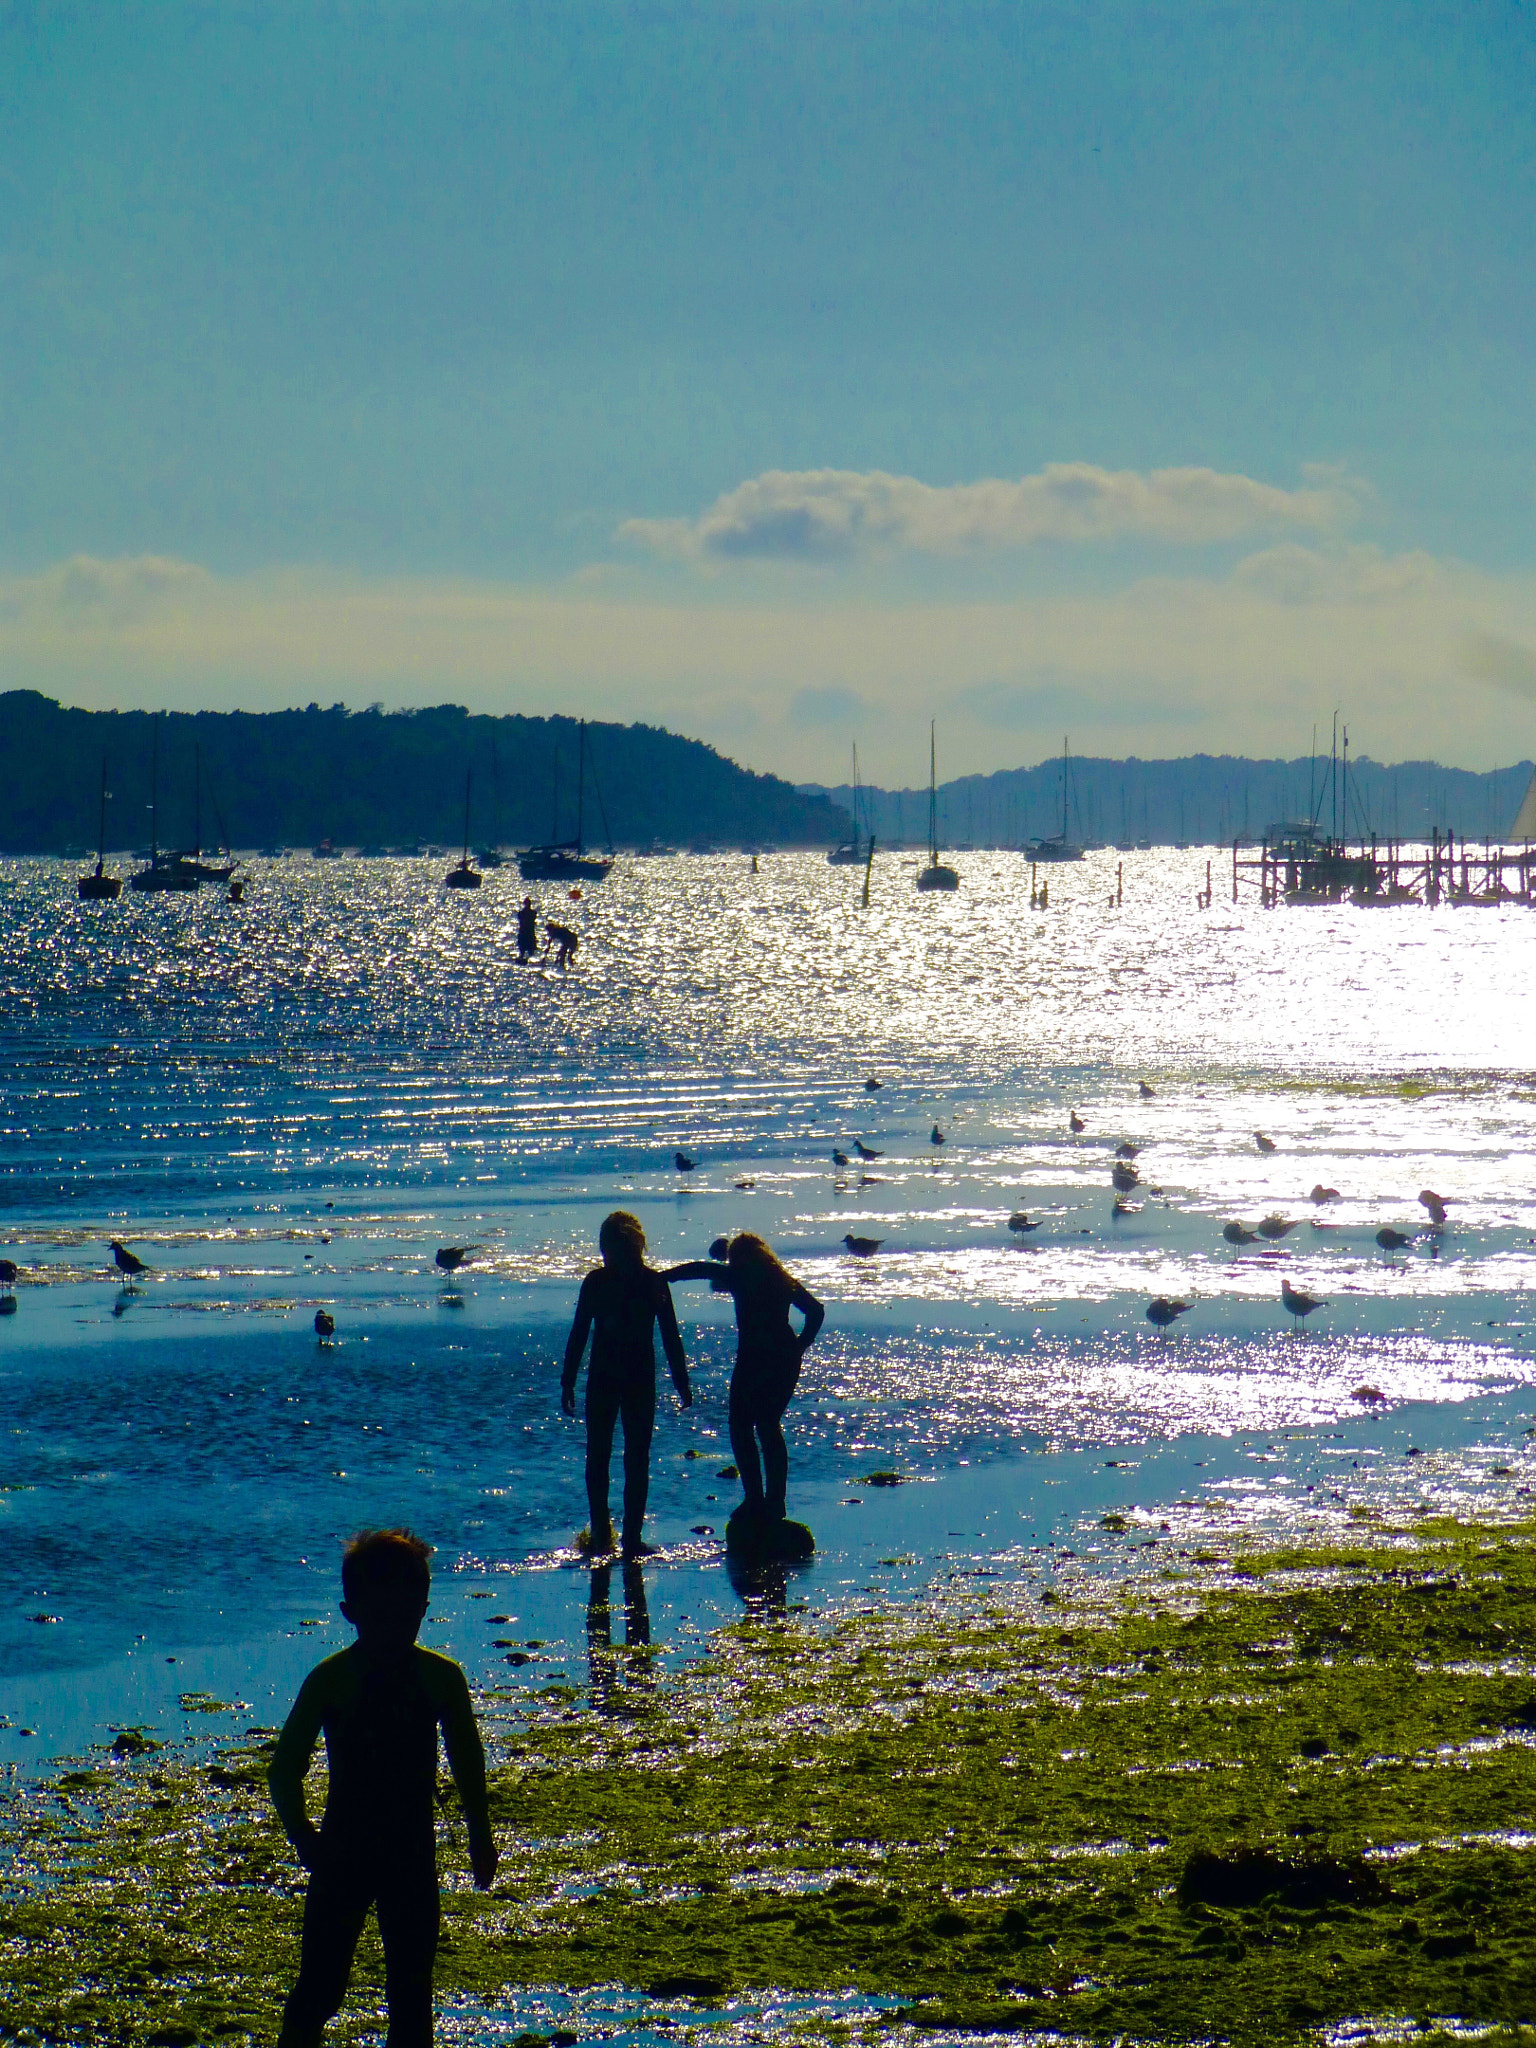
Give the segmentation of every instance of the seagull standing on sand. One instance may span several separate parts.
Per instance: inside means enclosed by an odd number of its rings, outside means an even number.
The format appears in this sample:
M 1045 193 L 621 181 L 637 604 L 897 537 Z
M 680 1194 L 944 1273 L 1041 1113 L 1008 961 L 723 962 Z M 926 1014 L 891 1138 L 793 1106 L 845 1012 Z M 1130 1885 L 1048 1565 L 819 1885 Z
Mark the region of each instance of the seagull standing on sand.
M 1445 1200 L 1434 1191 L 1426 1188 L 1420 1191 L 1417 1199 L 1426 1210 L 1436 1229 L 1444 1228 L 1447 1218 L 1447 1205 Z
M 849 1166 L 851 1162 L 849 1155 L 839 1149 L 834 1149 L 832 1156 L 835 1165 L 841 1168 Z
M 1181 1314 L 1188 1312 L 1191 1304 L 1186 1301 L 1157 1296 L 1148 1305 L 1145 1312 L 1146 1318 L 1158 1328 L 1161 1338 Z
M 932 1128 L 930 1135 L 930 1143 L 936 1146 L 941 1146 L 946 1143 L 946 1137 L 936 1122 Z
M 1116 1148 L 1115 1158 L 1131 1162 L 1138 1156 L 1140 1148 L 1129 1141 L 1122 1141 Z
M 1310 1190 L 1309 1199 L 1315 1204 L 1323 1205 L 1340 1201 L 1342 1197 L 1338 1189 L 1319 1183 Z
M 1021 1235 L 1036 1231 L 1040 1226 L 1040 1219 L 1031 1220 L 1025 1212 L 1021 1211 L 1009 1215 L 1007 1226 L 1011 1232 Z
M 1235 1246 L 1256 1242 L 1257 1233 L 1248 1229 L 1237 1221 L 1230 1221 L 1224 1226 L 1222 1235 L 1227 1242 Z
M 1112 1168 L 1112 1183 L 1116 1190 L 1122 1193 L 1128 1192 L 1139 1183 L 1139 1172 L 1133 1165 L 1123 1161 L 1117 1161 Z
M 1382 1250 L 1392 1253 L 1409 1245 L 1412 1241 L 1410 1236 L 1389 1226 L 1385 1226 L 1376 1233 L 1375 1241 Z
M 119 1241 L 114 1240 L 109 1242 L 114 1262 L 126 1285 L 147 1270 L 146 1263 Z
M 884 1241 L 847 1233 L 842 1240 L 850 1254 L 861 1257 L 870 1257 L 878 1250 Z
M 869 1147 L 860 1140 L 855 1137 L 854 1146 L 860 1158 L 869 1161 L 884 1157 L 883 1151 Z
M 1256 1146 L 1260 1153 L 1269 1154 L 1277 1150 L 1276 1143 L 1260 1130 L 1255 1130 L 1254 1135 Z
M 1082 1134 L 1086 1128 L 1085 1122 L 1074 1109 L 1069 1113 L 1069 1128 L 1073 1134 Z
M 697 1163 L 684 1152 L 679 1150 L 674 1153 L 674 1163 L 677 1171 L 684 1174 L 694 1172 Z
M 1144 1080 L 1139 1080 L 1138 1089 L 1141 1100 L 1154 1099 L 1156 1091 Z
M 482 1247 L 475 1245 L 462 1247 L 458 1246 L 449 1246 L 438 1249 L 435 1254 L 435 1263 L 444 1273 L 453 1273 Z
M 334 1338 L 336 1327 L 334 1316 L 323 1308 L 315 1312 L 314 1327 L 318 1340 L 323 1344 Z
M 1329 1306 L 1327 1301 L 1293 1287 L 1287 1278 L 1282 1277 L 1281 1294 L 1283 1305 L 1296 1321 L 1297 1328 L 1316 1309 Z

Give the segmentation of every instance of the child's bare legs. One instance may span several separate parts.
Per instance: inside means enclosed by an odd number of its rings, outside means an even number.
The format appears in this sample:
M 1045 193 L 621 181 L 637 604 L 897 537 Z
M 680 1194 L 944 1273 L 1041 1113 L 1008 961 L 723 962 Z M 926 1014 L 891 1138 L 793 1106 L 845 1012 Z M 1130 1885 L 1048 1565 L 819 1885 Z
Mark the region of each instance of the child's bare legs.
M 341 2010 L 356 1944 L 370 1904 L 375 1904 L 385 1953 L 388 2025 L 386 2048 L 431 2048 L 433 1968 L 439 1928 L 440 1902 L 435 1863 L 429 1858 L 392 1869 L 372 1861 L 340 1857 L 312 1877 L 306 1899 L 299 1978 L 288 2001 L 277 2048 L 320 2048 L 326 2023 Z
M 738 1372 L 731 1384 L 728 1418 L 732 1451 L 740 1474 L 747 1510 L 783 1519 L 786 1507 L 788 1456 L 781 1423 L 792 1389 L 792 1382 L 744 1380 Z

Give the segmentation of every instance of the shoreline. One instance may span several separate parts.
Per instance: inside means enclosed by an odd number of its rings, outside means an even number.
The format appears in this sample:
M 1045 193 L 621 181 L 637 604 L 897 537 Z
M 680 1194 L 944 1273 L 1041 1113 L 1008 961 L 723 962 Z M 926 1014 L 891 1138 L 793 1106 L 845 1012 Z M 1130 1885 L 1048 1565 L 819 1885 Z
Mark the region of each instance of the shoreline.
M 469 2039 L 496 2039 L 510 1989 L 628 1987 L 648 1994 L 629 2035 L 646 2040 L 774 1992 L 900 2001 L 885 2021 L 926 2035 L 1006 2030 L 1059 2039 L 1304 2041 L 1348 2019 L 1458 2018 L 1498 2029 L 1536 2013 L 1536 1973 L 1524 1934 L 1536 1896 L 1535 1525 L 1379 1515 L 1354 1542 L 1275 1548 L 1258 1539 L 1143 1567 L 1136 1527 L 1106 1528 L 1101 1545 L 1134 1570 L 1058 1574 L 1050 1585 L 959 1575 L 915 1601 L 878 1603 L 819 1627 L 799 1613 L 760 1611 L 715 1632 L 679 1673 L 660 1673 L 644 1650 L 593 1645 L 598 1706 L 567 1687 L 481 1699 L 519 1722 L 492 1783 L 506 1872 L 489 1898 L 468 1890 L 457 1826 L 448 1827 L 441 1995 Z M 1 1810 L 19 1874 L 2 1895 L 13 2039 L 126 2042 L 262 2035 L 296 1948 L 299 1875 L 272 1821 L 261 1780 L 270 1737 L 253 1731 L 201 1762 L 169 1750 L 86 1762 L 54 1786 L 13 1791 Z M 822 2006 L 819 2039 L 857 2039 L 874 2016 L 867 2003 L 836 2020 Z M 378 1995 L 365 1959 L 346 2040 Z
M 1310 1424 L 1056 1445 L 983 1441 L 936 1466 L 870 1443 L 840 1446 L 793 1489 L 796 1508 L 817 1530 L 818 1554 L 793 1576 L 793 1600 L 822 1628 L 874 1600 L 919 1606 L 956 1575 L 980 1574 L 999 1583 L 1071 1580 L 1091 1571 L 1140 1578 L 1152 1565 L 1245 1542 L 1339 1543 L 1379 1516 L 1523 1514 L 1536 1486 L 1536 1448 L 1524 1430 L 1531 1389 L 1519 1382 L 1450 1401 L 1403 1401 Z M 123 1726 L 146 1728 L 156 1739 L 192 1743 L 216 1725 L 203 1701 L 239 1702 L 254 1722 L 279 1721 L 310 1664 L 345 1643 L 328 1554 L 315 1553 L 299 1599 L 259 1634 L 230 1633 L 218 1614 L 212 1636 L 160 1632 L 105 1660 L 10 1674 L 0 1724 L 0 1772 L 45 1783 Z M 423 1641 L 463 1662 L 474 1684 L 491 1685 L 503 1657 L 488 1644 L 485 1618 L 491 1607 L 507 1610 L 529 1685 L 580 1682 L 593 1568 L 562 1531 L 543 1530 L 510 1557 L 469 1544 L 437 1573 Z M 754 1607 L 732 1576 L 718 1536 L 733 1487 L 713 1475 L 729 1450 L 708 1409 L 657 1458 L 658 1468 L 655 1532 L 662 1546 L 639 1580 L 650 1654 L 659 1669 L 684 1668 L 712 1631 L 731 1626 Z M 897 1467 L 906 1484 L 869 1485 L 869 1473 Z M 1119 1540 L 1127 1534 L 1146 1548 L 1144 1557 Z

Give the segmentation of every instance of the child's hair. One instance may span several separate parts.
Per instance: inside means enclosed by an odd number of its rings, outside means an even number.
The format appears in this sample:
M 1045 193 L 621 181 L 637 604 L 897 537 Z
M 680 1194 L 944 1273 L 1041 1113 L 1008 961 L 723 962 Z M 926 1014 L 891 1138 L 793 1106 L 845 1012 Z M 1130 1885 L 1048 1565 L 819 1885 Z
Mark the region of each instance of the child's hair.
M 736 1235 L 730 1242 L 727 1253 L 727 1262 L 737 1276 L 746 1279 L 758 1292 L 791 1298 L 797 1285 L 794 1278 L 764 1239 L 755 1233 L 743 1232 Z
M 646 1248 L 645 1234 L 639 1220 L 630 1212 L 614 1211 L 604 1219 L 599 1232 L 599 1247 L 603 1254 L 623 1263 L 644 1264 Z
M 429 1592 L 431 1547 L 406 1528 L 360 1531 L 345 1548 L 341 1569 L 343 1595 L 347 1600 L 376 1589 L 407 1591 L 425 1600 Z

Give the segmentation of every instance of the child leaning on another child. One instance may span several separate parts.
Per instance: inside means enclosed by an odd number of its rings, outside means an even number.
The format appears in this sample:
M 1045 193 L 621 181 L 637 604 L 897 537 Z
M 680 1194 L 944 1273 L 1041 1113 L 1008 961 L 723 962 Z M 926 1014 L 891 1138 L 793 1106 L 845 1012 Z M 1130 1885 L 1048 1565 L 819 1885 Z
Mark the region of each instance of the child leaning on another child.
M 440 1917 L 434 1822 L 439 1728 L 467 1821 L 473 1880 L 483 1890 L 495 1879 L 497 1855 L 487 1809 L 484 1754 L 463 1671 L 455 1662 L 416 1644 L 430 1595 L 429 1547 L 405 1529 L 360 1533 L 342 1556 L 342 1613 L 357 1631 L 357 1641 L 310 1672 L 284 1725 L 269 1773 L 269 1788 L 283 1826 L 310 1878 L 305 1904 L 299 1977 L 287 2002 L 278 2048 L 314 2048 L 344 2000 L 355 1947 L 370 1905 L 375 1908 L 386 1962 L 388 2048 L 422 2048 L 431 2041 L 433 1972 Z M 330 1770 L 326 1806 L 318 1829 L 308 1816 L 303 1783 L 322 1731 Z

